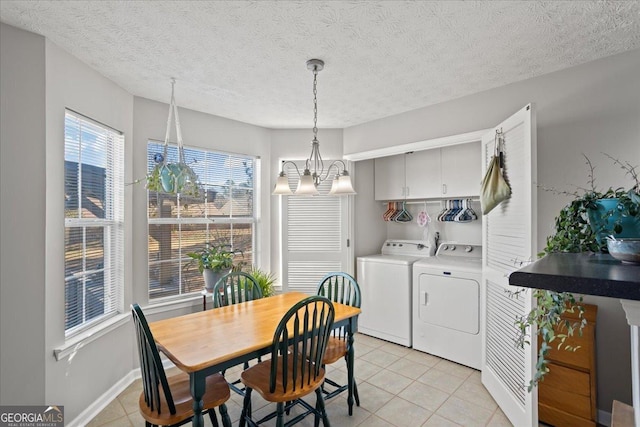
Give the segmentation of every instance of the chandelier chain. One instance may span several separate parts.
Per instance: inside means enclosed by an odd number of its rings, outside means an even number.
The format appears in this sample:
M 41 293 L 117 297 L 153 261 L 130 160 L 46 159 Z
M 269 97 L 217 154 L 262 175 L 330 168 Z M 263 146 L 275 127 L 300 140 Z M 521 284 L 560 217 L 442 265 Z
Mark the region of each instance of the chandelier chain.
M 316 139 L 318 130 L 317 125 L 317 77 L 318 71 L 314 68 L 313 74 L 314 74 L 313 88 L 314 102 L 314 128 L 313 126 L 314 139 Z

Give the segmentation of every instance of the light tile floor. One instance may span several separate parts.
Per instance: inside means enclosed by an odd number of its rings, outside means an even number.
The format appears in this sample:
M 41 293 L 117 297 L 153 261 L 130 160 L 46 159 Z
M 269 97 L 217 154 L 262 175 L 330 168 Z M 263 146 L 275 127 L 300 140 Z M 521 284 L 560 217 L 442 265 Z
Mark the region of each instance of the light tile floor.
M 512 426 L 508 420 L 482 385 L 479 371 L 424 353 L 357 333 L 355 349 L 356 353 L 355 372 L 361 404 L 360 408 L 355 406 L 353 416 L 349 417 L 345 392 L 327 402 L 326 407 L 332 426 L 339 427 L 365 426 L 370 427 L 482 426 Z M 138 401 L 141 390 L 140 380 L 136 380 L 87 425 L 92 427 L 105 426 L 144 426 L 144 421 L 138 411 Z M 227 405 L 233 425 L 237 426 L 242 406 L 242 397 L 232 392 Z M 274 410 L 276 405 L 267 403 L 254 392 L 253 405 L 254 417 L 260 417 Z M 341 384 L 346 382 L 346 364 L 340 361 L 327 368 L 327 375 Z M 313 426 L 313 416 L 309 416 L 297 425 L 301 427 Z M 228 378 L 236 378 L 240 372 L 238 368 L 227 372 Z M 315 393 L 307 397 L 310 403 L 315 404 Z M 276 420 L 272 420 L 264 426 L 274 426 Z M 209 418 L 205 416 L 205 425 L 211 426 Z M 292 416 L 302 409 L 294 408 Z M 175 372 L 175 368 L 168 371 L 169 376 Z

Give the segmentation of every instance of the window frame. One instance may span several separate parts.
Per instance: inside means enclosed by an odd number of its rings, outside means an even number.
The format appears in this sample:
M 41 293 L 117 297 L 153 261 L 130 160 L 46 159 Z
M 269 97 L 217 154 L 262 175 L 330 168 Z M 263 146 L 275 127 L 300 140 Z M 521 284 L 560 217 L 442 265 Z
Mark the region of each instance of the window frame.
M 65 264 L 64 281 L 65 297 L 64 327 L 65 341 L 96 327 L 123 313 L 124 275 L 124 257 L 125 199 L 124 191 L 125 171 L 125 136 L 123 132 L 71 109 L 65 107 L 64 118 L 64 156 L 65 168 L 64 177 L 66 181 L 67 143 L 67 124 L 69 119 L 80 121 L 77 129 L 79 137 L 78 142 L 78 166 L 75 186 L 78 192 L 78 217 L 68 217 L 66 205 L 64 215 L 65 241 L 64 246 Z M 107 135 L 105 150 L 102 152 L 106 158 L 104 189 L 104 218 L 81 218 L 82 204 L 79 197 L 83 190 L 82 185 L 83 176 L 81 154 L 83 148 L 82 123 L 97 127 Z M 83 296 L 82 323 L 67 328 L 68 303 L 67 296 L 67 283 L 72 280 L 89 276 L 100 270 L 103 272 L 103 291 L 105 296 L 103 302 L 103 313 L 91 319 L 86 319 L 88 307 L 86 301 L 87 284 L 83 282 Z M 83 234 L 82 251 L 82 271 L 67 275 L 67 252 L 66 231 L 79 229 Z M 86 238 L 87 228 L 103 228 L 102 252 L 103 266 L 98 269 L 87 269 Z
M 151 260 L 149 255 L 150 227 L 154 225 L 229 225 L 232 230 L 234 225 L 249 225 L 251 229 L 251 259 L 245 261 L 247 266 L 257 265 L 258 261 L 257 239 L 259 219 L 259 199 L 258 190 L 259 186 L 256 176 L 260 169 L 260 160 L 259 156 L 201 147 L 184 145 L 184 150 L 194 150 L 203 154 L 207 153 L 251 160 L 253 169 L 252 204 L 252 216 L 210 216 L 195 217 L 191 216 L 185 217 L 163 218 L 149 217 L 150 191 L 146 190 L 147 230 L 147 297 L 150 305 L 164 304 L 172 302 L 191 298 L 202 295 L 202 290 L 187 292 L 183 289 L 183 277 L 184 264 L 188 263 L 192 260 L 183 253 L 181 257 L 164 260 Z M 175 261 L 181 262 L 178 270 L 178 294 L 152 297 L 151 290 L 151 274 L 150 270 L 152 266 Z M 149 149 L 152 144 L 162 146 L 164 142 L 148 137 L 146 151 L 146 168 L 149 173 L 151 156 Z M 181 210 L 181 198 L 177 195 L 175 207 L 179 214 Z M 177 144 L 169 142 L 169 147 L 177 148 Z

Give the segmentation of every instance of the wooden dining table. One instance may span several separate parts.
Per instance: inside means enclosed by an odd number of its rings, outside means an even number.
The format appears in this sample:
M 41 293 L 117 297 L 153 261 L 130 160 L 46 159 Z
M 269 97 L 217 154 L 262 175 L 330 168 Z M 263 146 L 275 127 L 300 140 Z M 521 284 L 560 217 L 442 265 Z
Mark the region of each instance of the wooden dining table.
M 203 405 L 202 398 L 205 392 L 206 377 L 263 355 L 269 352 L 277 325 L 288 310 L 296 303 L 310 295 L 298 292 L 291 292 L 274 296 L 153 322 L 149 325 L 159 350 L 167 356 L 176 366 L 190 376 L 190 389 L 193 400 L 193 426 L 204 426 L 202 413 Z M 347 357 L 348 371 L 353 373 L 354 356 L 353 335 L 356 329 L 357 316 L 362 311 L 358 308 L 333 302 L 335 309 L 334 328 L 347 327 Z M 352 374 L 348 379 L 348 414 L 352 416 L 354 379 Z

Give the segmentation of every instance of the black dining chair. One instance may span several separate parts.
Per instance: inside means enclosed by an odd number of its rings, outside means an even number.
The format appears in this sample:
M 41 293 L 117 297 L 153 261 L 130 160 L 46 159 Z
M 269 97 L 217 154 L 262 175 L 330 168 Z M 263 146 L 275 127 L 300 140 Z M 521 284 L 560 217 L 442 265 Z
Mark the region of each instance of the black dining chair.
M 276 427 L 284 427 L 284 414 L 293 405 L 300 404 L 306 408 L 305 412 L 288 421 L 287 426 L 295 424 L 312 412 L 315 417 L 315 426 L 319 426 L 319 420 L 322 419 L 324 427 L 331 427 L 325 409 L 323 394 L 320 387 L 324 380 L 324 370 L 322 362 L 334 322 L 335 312 L 332 302 L 328 299 L 320 296 L 311 296 L 297 303 L 283 316 L 276 329 L 271 347 L 271 358 L 244 371 L 241 375 L 241 379 L 246 388 L 244 402 L 239 425 L 244 427 L 246 423 L 253 427 L 276 417 Z M 277 410 L 258 421 L 252 420 L 251 395 L 254 389 L 267 401 L 277 403 Z M 316 391 L 316 404 L 315 408 L 301 398 Z
M 238 271 L 233 271 L 220 278 L 214 286 L 213 293 L 213 307 L 216 308 L 229 305 L 261 298 L 263 297 L 261 289 L 258 283 L 254 277 L 244 272 Z
M 323 296 L 334 302 L 360 308 L 361 304 L 361 295 L 360 288 L 357 282 L 353 277 L 346 273 L 340 272 L 334 272 L 326 275 L 320 282 L 317 289 L 317 295 Z M 348 354 L 348 331 L 345 326 L 334 330 L 329 339 L 326 352 L 322 362 L 323 366 L 332 364 L 341 359 L 346 359 Z M 329 399 L 348 389 L 348 385 L 340 385 L 328 378 L 325 378 L 325 383 L 335 388 L 331 392 L 326 389 L 325 384 L 322 385 L 322 390 L 325 394 L 325 399 Z M 353 391 L 356 405 L 360 407 L 360 404 L 357 386 L 354 378 Z M 347 375 L 353 379 L 353 372 L 351 372 L 349 364 L 347 362 Z
M 214 286 L 213 293 L 213 308 L 217 308 L 230 305 L 262 298 L 262 292 L 258 283 L 254 277 L 244 272 L 238 271 L 233 271 L 220 278 Z M 229 387 L 235 392 L 244 396 L 244 388 L 237 387 L 240 382 L 240 378 L 229 382 Z M 244 369 L 249 368 L 249 362 L 244 362 Z M 226 376 L 226 370 L 221 373 Z M 258 357 L 258 361 L 262 360 Z
M 143 312 L 137 303 L 131 306 L 134 325 L 135 325 L 143 388 L 139 401 L 140 412 L 145 421 L 145 426 L 179 426 L 188 422 L 194 417 L 193 402 L 190 392 L 190 379 L 188 375 L 183 373 L 167 377 L 156 345 Z M 214 374 L 206 377 L 206 391 L 202 399 L 203 403 L 203 411 L 207 412 L 214 427 L 219 426 L 214 409 L 219 406 L 223 427 L 232 427 L 225 403 L 230 397 L 230 390 L 223 376 L 219 374 Z

